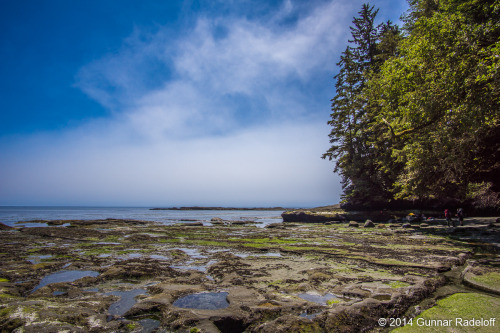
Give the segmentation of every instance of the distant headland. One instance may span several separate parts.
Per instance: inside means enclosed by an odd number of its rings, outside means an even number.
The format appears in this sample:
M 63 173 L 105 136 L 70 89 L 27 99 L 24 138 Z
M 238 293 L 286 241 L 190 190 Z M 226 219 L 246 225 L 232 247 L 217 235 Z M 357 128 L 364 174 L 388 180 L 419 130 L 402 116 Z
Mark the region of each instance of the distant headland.
M 250 208 L 246 207 L 207 207 L 195 206 L 191 206 L 189 207 L 180 207 L 158 208 L 150 208 L 150 210 L 226 210 L 224 211 L 232 210 L 255 211 L 260 211 L 264 210 L 271 211 L 280 211 L 289 210 L 293 208 L 275 207 L 254 207 Z

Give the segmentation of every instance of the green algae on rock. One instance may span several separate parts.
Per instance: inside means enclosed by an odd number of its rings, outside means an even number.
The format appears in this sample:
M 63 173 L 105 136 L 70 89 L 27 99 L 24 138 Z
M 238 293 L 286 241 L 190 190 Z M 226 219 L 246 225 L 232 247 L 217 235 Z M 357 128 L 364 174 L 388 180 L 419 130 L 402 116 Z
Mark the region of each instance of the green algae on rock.
M 393 332 L 401 333 L 406 332 L 448 332 L 483 332 L 487 333 L 492 332 L 498 332 L 500 316 L 500 298 L 478 293 L 457 293 L 440 300 L 439 300 L 435 306 L 423 312 L 412 320 L 411 324 L 394 330 Z

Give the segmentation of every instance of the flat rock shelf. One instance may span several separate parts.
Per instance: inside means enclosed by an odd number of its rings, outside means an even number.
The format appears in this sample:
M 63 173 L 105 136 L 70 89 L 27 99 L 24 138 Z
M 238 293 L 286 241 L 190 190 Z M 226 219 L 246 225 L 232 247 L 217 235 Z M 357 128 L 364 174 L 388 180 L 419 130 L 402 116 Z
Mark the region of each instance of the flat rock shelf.
M 483 299 L 488 300 L 488 315 L 498 318 L 500 314 L 499 297 L 496 291 L 500 275 L 500 229 L 497 224 L 481 219 L 467 218 L 464 227 L 448 228 L 438 224 L 430 227 L 381 223 L 375 222 L 367 228 L 361 222 L 357 227 L 349 226 L 349 221 L 334 223 L 276 223 L 268 228 L 260 228 L 250 224 L 223 224 L 188 226 L 163 224 L 158 222 L 114 219 L 61 221 L 59 226 L 51 226 L 45 221 L 31 222 L 40 226 L 2 228 L 0 232 L 0 326 L 6 333 L 20 328 L 25 332 L 172 332 L 356 332 L 360 331 L 385 332 L 390 328 L 379 326 L 378 318 L 428 318 L 447 311 L 449 297 L 457 302 L 466 302 L 457 309 L 475 314 L 464 304 L 472 300 L 480 305 Z

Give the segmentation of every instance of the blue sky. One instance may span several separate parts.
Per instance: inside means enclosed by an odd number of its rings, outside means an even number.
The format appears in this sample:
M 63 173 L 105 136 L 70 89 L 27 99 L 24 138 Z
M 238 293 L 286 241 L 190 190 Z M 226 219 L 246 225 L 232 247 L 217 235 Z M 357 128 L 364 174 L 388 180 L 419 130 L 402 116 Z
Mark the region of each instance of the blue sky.
M 341 189 L 338 176 L 332 173 L 333 164 L 319 157 L 328 147 L 328 121 L 330 100 L 334 94 L 335 64 L 349 37 L 349 26 L 363 1 L 247 1 L 220 1 L 44 0 L 5 0 L 0 6 L 0 205 L 92 205 L 173 206 L 177 205 L 310 206 L 338 203 Z M 406 7 L 405 0 L 372 1 L 380 9 L 379 20 L 397 20 Z

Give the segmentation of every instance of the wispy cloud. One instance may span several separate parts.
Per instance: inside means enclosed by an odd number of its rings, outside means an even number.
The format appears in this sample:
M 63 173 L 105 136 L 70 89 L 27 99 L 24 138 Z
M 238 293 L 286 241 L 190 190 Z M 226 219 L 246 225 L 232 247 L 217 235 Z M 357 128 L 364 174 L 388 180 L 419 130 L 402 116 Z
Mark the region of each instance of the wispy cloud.
M 154 33 L 137 30 L 124 43 L 118 53 L 108 55 L 82 68 L 78 74 L 76 86 L 112 111 L 109 118 L 95 120 L 61 133 L 52 133 L 2 144 L 5 155 L 0 165 L 0 204 L 97 204 L 152 205 L 198 204 L 259 205 L 308 205 L 332 203 L 338 199 L 340 188 L 337 177 L 331 173 L 332 165 L 318 157 L 328 148 L 326 122 L 329 112 L 329 100 L 333 92 L 331 78 L 334 74 L 336 60 L 346 41 L 350 21 L 360 3 L 320 2 L 306 10 L 292 1 L 285 1 L 278 11 L 259 19 L 235 15 L 224 17 L 200 14 L 191 27 L 176 35 L 171 28 L 160 28 Z
M 288 1 L 279 12 L 264 21 L 250 20 L 239 17 L 200 17 L 193 28 L 178 37 L 167 29 L 163 29 L 152 35 L 142 35 L 138 31 L 127 40 L 120 54 L 106 57 L 81 69 L 79 86 L 92 97 L 109 107 L 125 113 L 132 122 L 149 134 L 175 135 L 179 132 L 202 128 L 202 135 L 208 130 L 216 132 L 232 130 L 239 125 L 247 126 L 249 119 L 263 122 L 291 117 L 310 116 L 319 106 L 324 107 L 325 103 L 309 99 L 311 94 L 316 93 L 314 82 L 320 76 L 332 74 L 340 43 L 345 42 L 345 25 L 350 19 L 347 13 L 351 8 L 335 2 L 323 4 L 292 24 L 283 26 L 279 21 L 293 12 L 292 3 Z M 151 88 L 151 64 L 161 63 L 169 78 Z

